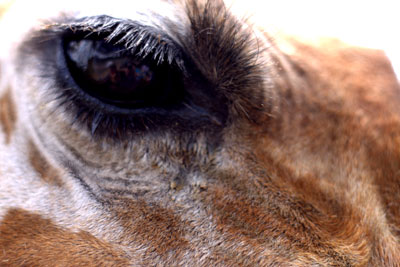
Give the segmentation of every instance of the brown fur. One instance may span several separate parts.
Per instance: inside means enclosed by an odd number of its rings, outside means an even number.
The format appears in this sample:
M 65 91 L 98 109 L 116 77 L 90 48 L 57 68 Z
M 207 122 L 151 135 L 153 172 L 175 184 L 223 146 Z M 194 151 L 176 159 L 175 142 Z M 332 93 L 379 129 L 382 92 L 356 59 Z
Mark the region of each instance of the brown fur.
M 58 91 L 74 92 L 75 88 L 63 88 L 63 84 L 55 82 L 53 70 L 45 68 L 54 63 L 52 40 L 57 40 L 57 32 L 71 28 L 69 23 L 52 25 L 24 41 L 18 51 L 18 79 L 33 86 L 25 88 L 10 88 L 33 103 L 29 113 L 19 117 L 27 120 L 15 125 L 20 102 L 13 103 L 9 90 L 0 101 L 0 117 L 7 143 L 14 137 L 16 125 L 21 125 L 19 140 L 25 140 L 15 151 L 1 151 L 3 158 L 29 158 L 28 162 L 4 162 L 0 182 L 0 201 L 5 201 L 0 227 L 0 263 L 12 266 L 45 266 L 52 265 L 101 266 L 150 265 L 182 266 L 400 266 L 400 86 L 389 62 L 382 51 L 351 47 L 335 40 L 324 40 L 319 43 L 309 43 L 287 36 L 261 36 L 256 40 L 254 33 L 228 12 L 221 1 L 174 1 L 182 7 L 188 18 L 187 31 L 183 33 L 170 20 L 166 23 L 191 64 L 193 81 L 187 81 L 189 94 L 194 92 L 195 102 L 209 116 L 206 120 L 172 118 L 166 115 L 164 120 L 143 116 L 137 122 L 143 129 L 122 128 L 111 119 L 102 121 L 95 135 L 85 123 L 92 125 L 95 115 L 82 116 L 76 124 L 69 123 L 80 103 L 73 97 L 59 97 Z M 99 24 L 103 16 L 77 22 L 73 26 L 86 31 L 113 31 L 119 38 L 133 27 L 129 21 L 108 20 L 106 25 Z M 55 93 L 57 108 L 49 107 L 46 97 Z M 21 176 L 21 171 L 13 172 L 14 168 L 35 171 Z M 28 123 L 33 127 L 35 139 L 25 127 Z M 44 72 L 36 69 L 42 59 Z M 116 126 L 117 131 L 102 133 Z M 136 40 L 137 36 L 128 36 L 128 41 Z M 213 116 L 222 122 L 208 120 Z M 130 134 L 117 134 L 124 130 Z M 120 139 L 109 141 L 117 135 Z M 125 27 L 114 29 L 117 24 Z
M 29 159 L 30 163 L 32 166 L 38 173 L 45 183 L 46 183 L 57 186 L 62 186 L 63 184 L 59 171 L 55 168 L 46 160 L 45 156 L 41 154 L 41 153 L 33 142 L 32 140 L 29 144 Z
M 2 266 L 70 266 L 72 262 L 74 266 L 94 266 L 98 265 L 107 266 L 126 266 L 128 261 L 123 251 L 109 244 L 95 238 L 89 233 L 80 231 L 75 233 L 64 230 L 56 226 L 51 220 L 43 218 L 42 216 L 21 210 L 14 209 L 9 211 L 2 221 L 0 227 L 0 246 L 3 250 L 0 254 L 0 262 Z
M 149 251 L 155 252 L 157 254 L 164 255 L 172 251 L 177 254 L 174 256 L 178 257 L 179 251 L 183 251 L 188 245 L 188 241 L 184 238 L 183 226 L 185 222 L 181 221 L 179 217 L 171 210 L 159 207 L 155 204 L 151 205 L 141 201 L 123 201 L 114 203 L 116 211 L 116 217 L 120 219 L 125 230 L 124 235 L 126 239 L 132 241 L 137 240 L 144 245 L 150 247 Z M 120 208 L 122 205 L 123 209 Z
M 12 134 L 15 128 L 15 123 L 17 118 L 17 114 L 15 109 L 13 100 L 10 91 L 7 91 L 0 99 L 0 122 L 5 135 L 5 141 L 8 145 L 10 143 Z
M 285 97 L 275 120 L 271 121 L 267 130 L 262 132 L 265 137 L 253 136 L 256 156 L 271 172 L 274 180 L 334 220 L 322 227 L 342 239 L 333 242 L 333 247 L 339 247 L 344 244 L 363 244 L 358 249 L 357 254 L 366 258 L 360 262 L 374 266 L 398 266 L 400 259 L 397 253 L 400 248 L 397 239 L 399 226 L 398 175 L 399 167 L 397 163 L 399 154 L 397 141 L 400 128 L 397 108 L 400 97 L 399 86 L 392 69 L 382 52 L 355 48 L 349 48 L 335 41 L 326 42 L 314 48 L 291 39 L 297 51 L 291 57 L 292 70 L 296 77 L 296 85 L 285 84 L 283 92 Z M 382 209 L 381 216 L 377 217 L 375 208 Z M 391 232 L 394 236 L 386 236 L 380 231 Z M 374 209 L 364 209 L 362 213 L 357 209 L 370 206 Z M 347 189 L 354 192 L 350 195 L 346 194 Z M 323 239 L 334 240 L 333 236 Z M 367 218 L 366 225 L 361 222 Z M 349 205 L 354 200 L 355 206 Z M 293 117 L 287 114 L 298 114 Z M 290 96 L 286 91 L 290 89 Z M 323 222 L 318 220 L 319 226 Z

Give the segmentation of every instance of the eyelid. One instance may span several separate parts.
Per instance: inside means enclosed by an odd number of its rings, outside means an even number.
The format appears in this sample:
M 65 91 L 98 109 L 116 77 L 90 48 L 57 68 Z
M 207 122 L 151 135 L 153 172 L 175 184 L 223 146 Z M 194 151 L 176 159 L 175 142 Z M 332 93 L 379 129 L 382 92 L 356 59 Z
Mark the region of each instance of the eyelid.
M 218 128 L 224 126 L 227 121 L 227 105 L 222 95 L 215 93 L 214 87 L 206 78 L 202 76 L 189 56 L 180 45 L 175 42 L 171 37 L 157 29 L 131 21 L 116 19 L 106 16 L 102 16 L 102 21 L 92 22 L 93 18 L 73 19 L 64 19 L 35 33 L 23 43 L 20 52 L 20 65 L 23 66 L 27 57 L 36 57 L 40 62 L 40 75 L 46 85 L 43 90 L 50 101 L 56 101 L 56 109 L 61 111 L 70 122 L 86 129 L 88 133 L 97 138 L 104 138 L 112 140 L 127 140 L 136 133 L 151 130 L 163 131 L 183 128 L 188 131 L 204 127 L 208 129 L 211 125 Z M 68 41 L 74 40 L 78 41 L 85 39 L 100 41 L 109 40 L 111 46 L 124 46 L 131 49 L 130 56 L 136 57 L 142 47 L 145 47 L 151 56 L 146 59 L 155 62 L 154 58 L 163 58 L 163 64 L 167 65 L 181 73 L 183 88 L 179 101 L 175 101 L 173 105 L 161 106 L 152 106 L 135 109 L 121 107 L 101 101 L 95 97 L 83 92 L 72 76 L 66 60 L 65 48 Z
M 50 31 L 57 32 L 61 32 L 63 38 L 70 38 L 76 36 L 79 38 L 102 38 L 109 43 L 124 46 L 132 55 L 136 56 L 145 57 L 152 53 L 153 59 L 160 63 L 166 61 L 177 66 L 185 73 L 185 69 L 182 50 L 170 36 L 153 27 L 141 24 L 137 22 L 125 19 L 119 19 L 103 15 L 101 16 L 89 17 L 78 19 L 57 23 L 52 26 Z

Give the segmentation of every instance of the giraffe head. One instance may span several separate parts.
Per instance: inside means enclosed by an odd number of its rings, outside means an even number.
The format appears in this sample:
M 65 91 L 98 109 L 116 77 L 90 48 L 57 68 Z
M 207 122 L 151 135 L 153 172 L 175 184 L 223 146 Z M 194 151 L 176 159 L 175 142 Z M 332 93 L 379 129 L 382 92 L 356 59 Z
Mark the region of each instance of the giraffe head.
M 272 110 L 271 77 L 274 73 L 267 66 L 273 64 L 271 57 L 260 57 L 261 53 L 269 47 L 268 39 L 261 35 L 257 38 L 245 24 L 231 15 L 221 1 L 202 3 L 194 1 L 173 4 L 160 1 L 160 9 L 148 10 L 150 6 L 138 7 L 127 19 L 123 13 L 116 17 L 108 15 L 76 14 L 66 8 L 59 17 L 42 20 L 32 28 L 31 21 L 27 22 L 29 29 L 21 45 L 11 48 L 15 67 L 11 72 L 22 77 L 13 81 L 13 98 L 21 99 L 15 107 L 29 124 L 24 126 L 24 132 L 29 131 L 35 140 L 30 141 L 35 150 L 45 150 L 63 166 L 68 165 L 93 194 L 101 198 L 109 193 L 114 196 L 116 191 L 144 195 L 148 192 L 168 192 L 170 184 L 199 183 L 201 169 L 209 170 L 216 165 L 222 165 L 223 154 L 245 147 L 246 134 L 240 129 L 266 122 Z M 142 188 L 136 183 L 144 183 Z
M 350 47 L 335 40 L 313 45 L 287 36 L 274 35 L 236 14 L 221 1 L 184 0 L 180 1 L 146 1 L 127 5 L 125 1 L 80 3 L 74 0 L 46 3 L 16 0 L 6 11 L 0 22 L 0 31 L 5 38 L 0 45 L 0 178 L 0 246 L 3 250 L 0 260 L 11 265 L 50 265 L 54 264 L 93 265 L 248 265 L 329 266 L 400 265 L 397 229 L 399 225 L 397 143 L 399 87 L 390 65 L 382 52 Z

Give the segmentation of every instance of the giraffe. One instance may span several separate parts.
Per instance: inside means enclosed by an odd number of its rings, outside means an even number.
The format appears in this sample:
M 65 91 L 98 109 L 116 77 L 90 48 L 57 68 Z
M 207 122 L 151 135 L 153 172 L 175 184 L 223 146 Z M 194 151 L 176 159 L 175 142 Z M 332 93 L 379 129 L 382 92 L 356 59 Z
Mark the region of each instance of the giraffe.
M 236 15 L 221 0 L 150 0 L 129 5 L 121 0 L 92 2 L 58 1 L 44 5 L 41 1 L 15 0 L 0 13 L 0 123 L 0 266 L 350 266 L 400 266 L 400 181 L 400 142 L 399 85 L 389 61 L 382 51 L 348 46 L 337 40 L 312 43 L 286 35 L 272 35 L 261 25 L 255 25 Z

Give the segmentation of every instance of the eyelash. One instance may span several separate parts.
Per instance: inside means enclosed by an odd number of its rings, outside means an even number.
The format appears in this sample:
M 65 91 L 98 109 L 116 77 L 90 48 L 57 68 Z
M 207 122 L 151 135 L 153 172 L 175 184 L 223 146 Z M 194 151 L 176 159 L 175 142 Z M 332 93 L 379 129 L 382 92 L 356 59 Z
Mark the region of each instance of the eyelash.
M 142 109 L 138 112 L 113 106 L 85 94 L 78 90 L 68 89 L 59 91 L 64 99 L 63 104 L 68 103 L 75 106 L 75 113 L 71 123 L 77 123 L 86 125 L 93 137 L 104 137 L 104 135 L 119 140 L 126 138 L 126 135 L 135 133 L 144 129 L 148 130 L 159 124 L 160 119 L 165 111 L 160 109 L 156 110 L 152 108 Z M 136 39 L 128 40 L 118 39 L 118 36 L 110 34 L 106 37 L 96 36 L 96 39 L 103 39 L 114 44 L 119 45 L 123 43 L 127 53 L 134 56 L 139 59 L 143 59 L 150 56 L 157 64 L 161 64 L 166 60 L 164 55 L 169 55 L 167 59 L 169 66 L 173 65 L 181 70 L 183 69 L 183 63 L 176 55 L 176 50 L 169 45 L 161 45 L 155 41 L 153 35 L 142 32 L 139 35 L 135 35 Z M 65 43 L 70 37 L 75 38 L 85 35 L 85 32 L 75 32 L 72 36 L 64 35 L 62 39 Z M 70 83 L 74 83 L 76 88 L 76 85 L 69 76 Z M 151 114 L 152 120 L 147 117 Z M 137 38 L 141 39 L 139 43 Z M 90 36 L 86 35 L 85 39 Z
M 49 30 L 42 31 L 37 37 L 33 38 L 27 47 L 34 48 L 34 55 L 37 51 L 42 56 L 41 61 L 45 63 L 43 73 L 48 73 L 48 68 L 53 68 L 53 75 L 44 78 L 53 80 L 56 90 L 49 90 L 57 104 L 57 109 L 61 108 L 70 119 L 72 125 L 84 126 L 94 138 L 106 138 L 113 141 L 122 141 L 144 130 L 159 130 L 164 131 L 172 128 L 187 131 L 197 131 L 200 127 L 209 128 L 210 123 L 219 128 L 225 123 L 226 119 L 225 113 L 217 114 L 211 114 L 208 107 L 202 107 L 193 103 L 192 99 L 185 93 L 182 104 L 171 109 L 155 108 L 145 108 L 138 111 L 115 107 L 92 97 L 81 91 L 70 74 L 65 57 L 64 46 L 66 41 L 74 39 L 78 40 L 88 38 L 96 40 L 105 40 L 116 45 L 120 45 L 126 48 L 126 52 L 136 57 L 144 58 L 149 56 L 159 64 L 164 62 L 180 71 L 185 82 L 194 77 L 198 80 L 204 81 L 194 69 L 187 58 L 177 45 L 169 38 L 156 33 L 152 28 L 135 25 L 130 27 L 115 26 L 114 30 L 110 29 L 94 30 L 72 24 L 67 27 L 62 25 Z M 48 51 L 56 51 L 56 60 L 54 54 Z M 27 53 L 32 54 L 32 50 Z

